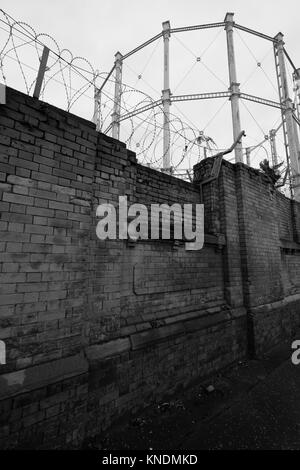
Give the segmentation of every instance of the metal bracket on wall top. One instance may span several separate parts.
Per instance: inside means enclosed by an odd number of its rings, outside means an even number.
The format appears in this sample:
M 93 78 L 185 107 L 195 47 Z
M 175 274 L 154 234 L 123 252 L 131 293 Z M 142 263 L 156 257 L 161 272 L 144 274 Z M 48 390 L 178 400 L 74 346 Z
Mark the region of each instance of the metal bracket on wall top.
M 40 60 L 40 64 L 34 90 L 33 95 L 33 97 L 39 99 L 42 88 L 42 86 L 44 79 L 45 73 L 47 70 L 47 63 L 49 55 L 50 50 L 48 47 L 44 46 L 42 56 Z
M 204 185 L 213 181 L 217 179 L 219 175 L 221 167 L 223 156 L 232 152 L 237 145 L 237 144 L 241 142 L 242 137 L 246 136 L 245 131 L 241 131 L 237 138 L 231 147 L 219 153 L 212 157 L 213 158 L 215 159 L 213 165 L 210 176 L 199 184 L 200 188 L 200 200 L 202 203 L 203 199 L 203 187 Z

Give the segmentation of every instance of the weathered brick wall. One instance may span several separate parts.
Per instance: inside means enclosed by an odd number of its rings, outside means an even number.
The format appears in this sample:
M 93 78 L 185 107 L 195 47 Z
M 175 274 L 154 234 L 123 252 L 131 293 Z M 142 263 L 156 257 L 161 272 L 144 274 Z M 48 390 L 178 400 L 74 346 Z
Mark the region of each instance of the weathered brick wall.
M 280 239 L 282 263 L 281 265 L 282 281 L 285 294 L 294 294 L 299 293 L 300 278 L 300 254 L 299 250 L 300 236 L 300 204 L 287 198 L 281 194 L 277 192 L 277 201 L 279 224 L 279 235 Z
M 176 245 L 171 241 L 142 241 L 135 243 L 124 241 L 100 241 L 95 236 L 91 244 L 93 252 L 93 273 L 91 280 L 89 335 L 89 347 L 85 348 L 89 364 L 88 434 L 103 431 L 109 424 L 125 413 L 132 412 L 190 383 L 198 377 L 207 375 L 245 356 L 246 350 L 245 317 L 243 308 L 229 305 L 224 297 L 223 242 L 218 236 L 207 233 L 205 246 L 200 252 L 187 252 L 182 244 Z M 139 202 L 148 206 L 152 203 L 182 203 L 200 202 L 198 187 L 137 164 L 134 155 L 112 140 L 102 136 L 95 166 L 94 214 L 98 202 L 118 202 L 118 195 L 127 195 L 129 203 Z M 95 217 L 91 230 L 93 234 L 97 221 Z
M 219 178 L 205 187 L 204 193 L 204 201 L 208 207 L 207 216 L 211 220 L 219 217 L 221 230 L 225 233 L 227 242 L 223 252 L 225 259 L 225 283 L 230 282 L 230 290 L 235 284 L 236 302 L 240 301 L 242 292 L 242 304 L 247 308 L 248 343 L 249 353 L 258 355 L 274 345 L 286 333 L 292 334 L 299 323 L 300 303 L 300 245 L 299 241 L 300 227 L 300 204 L 287 198 L 273 189 L 265 176 L 259 171 L 242 164 L 232 165 L 224 161 Z M 214 162 L 209 159 L 196 167 L 196 178 L 205 179 L 205 168 Z M 219 203 L 215 202 L 216 194 L 219 199 Z M 235 243 L 230 244 L 231 237 Z M 219 226 L 217 221 L 213 226 Z
M 77 412 L 82 406 L 81 374 L 87 372 L 87 364 L 83 357 L 83 347 L 85 343 L 85 319 L 88 301 L 90 260 L 90 214 L 91 184 L 93 180 L 94 158 L 97 136 L 92 125 L 16 92 L 7 89 L 8 105 L 2 107 L 0 115 L 1 134 L 0 138 L 1 184 L 1 255 L 0 338 L 5 340 L 7 353 L 7 364 L 1 366 L 0 385 L 0 397 L 5 399 L 0 406 L 6 413 L 1 414 L 2 425 L 0 435 L 14 443 L 46 441 L 58 426 L 53 424 L 59 415 L 59 429 L 55 436 L 58 441 L 70 439 L 70 431 L 76 421 Z M 60 392 L 64 384 L 64 379 L 73 376 L 70 392 Z
M 277 213 L 279 221 L 279 230 L 280 238 L 293 241 L 294 235 L 293 219 L 292 212 L 293 208 L 290 200 L 280 193 L 277 193 Z
M 290 322 L 290 329 L 295 328 L 291 316 L 287 310 L 290 303 L 293 305 L 292 309 L 296 315 L 299 303 L 293 304 L 292 299 L 288 300 L 282 281 L 283 270 L 281 255 L 280 226 L 277 219 L 283 220 L 285 231 L 289 226 L 286 213 L 283 218 L 277 215 L 281 210 L 277 195 L 263 175 L 259 174 L 259 172 L 238 164 L 237 168 L 241 203 L 239 215 L 242 221 L 243 230 L 241 235 L 243 240 L 242 258 L 245 271 L 243 278 L 245 304 L 248 310 L 248 333 L 252 341 L 251 348 L 252 352 L 259 355 L 267 349 L 276 344 L 285 331 L 283 327 L 283 318 L 288 318 Z
M 135 156 L 122 143 L 96 132 L 93 124 L 7 88 L 7 104 L 0 107 L 0 211 L 1 282 L 0 291 L 0 337 L 7 345 L 7 365 L 0 365 L 0 447 L 24 447 L 46 448 L 78 446 L 84 437 L 100 432 L 125 413 L 130 413 L 246 356 L 250 343 L 259 352 L 263 344 L 272 345 L 284 333 L 290 333 L 298 321 L 295 307 L 299 293 L 299 205 L 273 193 L 260 174 L 242 165 L 223 164 L 219 178 L 202 189 L 205 208 L 205 244 L 202 250 L 194 252 L 185 251 L 184 245 L 166 241 L 99 240 L 96 236 L 96 208 L 101 201 L 117 204 L 119 195 L 127 195 L 129 203 L 193 203 L 202 202 L 198 182 L 209 174 L 212 162 L 209 158 L 197 168 L 195 184 L 187 183 L 137 164 Z
M 1 185 L 1 240 L 3 249 L 1 255 L 1 307 L 2 335 L 6 340 L 8 359 L 5 371 L 20 369 L 74 354 L 82 350 L 83 322 L 88 296 L 89 266 L 90 213 L 91 185 L 93 178 L 93 167 L 91 157 L 95 151 L 97 137 L 92 127 L 80 120 L 76 123 L 72 117 L 49 108 L 20 94 L 11 92 L 8 95 L 9 105 L 1 109 Z

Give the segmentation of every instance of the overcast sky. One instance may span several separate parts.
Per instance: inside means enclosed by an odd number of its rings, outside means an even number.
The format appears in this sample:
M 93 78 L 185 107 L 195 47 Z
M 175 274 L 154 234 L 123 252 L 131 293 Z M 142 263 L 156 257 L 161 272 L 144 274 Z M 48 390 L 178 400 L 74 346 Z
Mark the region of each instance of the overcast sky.
M 99 71 L 108 71 L 112 67 L 115 52 L 119 50 L 125 53 L 160 32 L 162 21 L 170 20 L 171 27 L 175 27 L 222 21 L 227 11 L 235 12 L 235 22 L 272 36 L 281 30 L 285 35 L 286 46 L 296 65 L 300 65 L 300 52 L 299 29 L 300 8 L 299 0 L 250 0 L 211 0 L 207 1 L 193 0 L 49 0 L 2 0 L 1 8 L 17 19 L 27 22 L 39 32 L 46 32 L 53 36 L 62 48 L 69 48 L 76 56 L 85 56 Z M 214 38 L 217 31 L 211 30 L 201 36 L 198 32 L 183 36 L 179 36 L 170 43 L 171 65 L 171 91 L 178 87 L 177 93 L 200 93 L 204 91 L 225 91 L 228 87 L 228 79 L 225 36 L 216 38 L 214 44 L 206 55 L 206 65 L 215 72 L 217 80 L 204 68 L 192 71 L 181 86 L 180 80 L 190 68 L 196 56 L 200 55 Z M 265 76 L 259 71 L 247 83 L 247 87 L 242 91 L 276 100 L 276 82 L 274 72 L 274 59 L 270 53 L 271 43 L 261 44 L 257 40 L 241 33 L 237 40 L 237 56 L 240 52 L 238 71 L 238 78 L 241 83 L 246 80 L 257 61 L 269 53 L 265 63 Z M 143 71 L 144 91 L 152 94 L 150 88 L 146 89 L 149 83 L 156 90 L 157 96 L 153 91 L 153 98 L 157 100 L 162 88 L 162 50 L 149 46 L 149 50 L 128 62 L 129 69 L 123 73 L 124 82 L 139 88 L 142 83 L 136 83 L 137 74 Z M 242 127 L 246 127 L 251 139 L 245 144 L 252 145 L 263 137 L 264 133 L 269 131 L 278 118 L 276 111 L 263 110 L 247 101 L 248 111 L 244 108 L 248 120 Z M 199 130 L 204 128 L 222 103 L 218 99 L 212 103 L 194 102 L 189 108 L 185 103 L 181 109 Z M 208 128 L 208 133 L 218 140 L 219 147 L 232 144 L 232 136 L 228 137 L 228 127 L 230 123 L 229 104 L 225 102 L 224 109 L 220 111 L 219 116 Z M 250 116 L 249 111 L 253 114 L 258 124 Z M 177 109 L 173 106 L 171 111 L 175 114 Z M 247 51 L 247 45 L 251 50 Z
M 206 1 L 194 0 L 62 0 L 1 0 L 1 7 L 13 16 L 28 22 L 41 31 L 47 31 L 54 36 L 59 43 L 98 64 L 100 69 L 106 70 L 110 66 L 113 54 L 120 49 L 124 53 L 160 31 L 162 21 L 170 20 L 173 27 L 222 21 L 227 11 L 235 12 L 237 22 L 274 36 L 278 31 L 285 32 L 288 48 L 300 64 L 299 29 L 300 7 L 298 0 L 212 0 Z

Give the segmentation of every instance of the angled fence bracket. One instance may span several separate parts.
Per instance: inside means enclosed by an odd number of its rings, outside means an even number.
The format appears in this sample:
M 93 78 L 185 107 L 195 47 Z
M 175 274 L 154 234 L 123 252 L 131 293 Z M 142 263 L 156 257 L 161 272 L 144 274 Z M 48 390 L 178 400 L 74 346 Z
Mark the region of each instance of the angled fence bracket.
M 49 53 L 49 48 L 45 46 L 44 45 L 41 61 L 40 59 L 40 64 L 36 81 L 33 97 L 39 99 L 40 94 L 44 78 L 45 72 L 47 68 L 47 64 Z

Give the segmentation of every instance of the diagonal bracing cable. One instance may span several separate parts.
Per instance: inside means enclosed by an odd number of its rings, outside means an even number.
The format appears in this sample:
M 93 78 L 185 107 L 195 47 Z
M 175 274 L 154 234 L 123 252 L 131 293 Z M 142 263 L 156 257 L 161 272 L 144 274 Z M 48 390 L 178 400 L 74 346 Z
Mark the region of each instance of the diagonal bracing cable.
M 277 94 L 279 92 L 278 91 L 274 84 L 265 70 L 262 66 L 263 61 L 264 61 L 269 54 L 273 51 L 273 47 L 271 47 L 263 57 L 260 61 L 259 61 L 250 48 L 247 43 L 237 29 L 236 32 L 241 41 L 248 51 L 254 60 L 256 64 L 256 66 L 249 76 L 240 86 L 244 86 L 249 80 L 257 70 L 257 68 L 261 69 L 261 70 L 264 74 L 266 78 Z
M 266 134 L 262 127 L 261 126 L 253 115 L 251 111 L 250 111 L 248 107 L 245 103 L 244 100 L 241 100 L 242 105 L 243 105 L 249 114 L 252 118 L 254 122 L 255 122 L 257 126 L 263 134 L 265 136 Z

